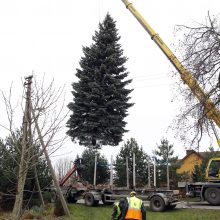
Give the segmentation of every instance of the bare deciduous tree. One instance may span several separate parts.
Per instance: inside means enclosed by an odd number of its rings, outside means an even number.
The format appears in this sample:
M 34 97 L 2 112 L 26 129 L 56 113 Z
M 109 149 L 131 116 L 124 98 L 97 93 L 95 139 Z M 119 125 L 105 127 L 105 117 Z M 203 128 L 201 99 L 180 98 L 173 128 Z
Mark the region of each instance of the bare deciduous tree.
M 25 82 L 26 88 L 25 99 L 26 103 L 23 112 L 22 141 L 22 147 L 17 149 L 19 153 L 19 159 L 17 162 L 19 167 L 18 172 L 18 177 L 16 197 L 12 215 L 12 219 L 19 220 L 22 214 L 24 185 L 25 183 L 28 169 L 33 166 L 33 167 L 36 172 L 36 164 L 39 157 L 44 153 L 51 171 L 54 181 L 57 181 L 50 160 L 49 155 L 56 151 L 65 141 L 67 136 L 62 132 L 64 134 L 59 134 L 65 125 L 67 113 L 67 109 L 64 108 L 64 99 L 61 100 L 63 93 L 63 88 L 55 88 L 53 80 L 49 85 L 45 86 L 45 79 L 42 80 L 41 84 L 37 83 L 35 79 L 33 85 L 31 81 L 33 76 L 30 76 Z M 12 88 L 11 90 L 8 99 L 3 92 L 3 97 L 9 122 L 9 126 L 0 125 L 9 131 L 13 137 L 15 125 L 14 124 L 14 111 L 11 99 Z M 66 214 L 69 215 L 69 211 L 67 207 L 64 198 L 62 202 Z M 33 149 L 33 145 L 43 147 L 36 152 Z M 39 184 L 37 180 L 37 174 L 35 171 L 35 176 L 38 187 L 38 191 L 41 192 Z M 42 196 L 41 194 L 41 199 L 43 204 Z M 61 194 L 60 188 L 58 189 L 60 193 Z M 31 83 L 33 88 L 31 90 Z M 56 187 L 59 187 L 58 183 Z M 63 198 L 63 195 L 59 196 Z
M 207 95 L 207 99 L 210 98 L 214 103 L 218 110 L 220 106 L 220 101 L 219 97 L 220 91 L 219 81 L 220 77 L 220 16 L 211 17 L 208 13 L 204 24 L 198 23 L 193 27 L 185 26 L 183 25 L 177 26 L 177 32 L 183 34 L 183 40 L 180 41 L 178 48 L 179 53 L 182 58 L 182 62 L 186 68 L 190 71 L 201 87 Z M 194 143 L 199 144 L 204 134 L 212 135 L 210 121 L 207 117 L 206 113 L 207 111 L 201 103 L 199 103 L 189 89 L 183 86 L 181 81 L 179 84 L 179 93 L 184 96 L 185 106 L 181 110 L 175 124 L 180 136 L 187 142 L 186 134 L 190 135 L 192 145 Z
M 73 160 L 69 159 L 71 158 L 66 157 L 64 158 L 62 158 L 57 161 L 56 160 L 55 166 L 56 174 L 58 177 L 58 179 L 60 179 L 64 177 L 68 171 L 72 168 L 73 164 Z

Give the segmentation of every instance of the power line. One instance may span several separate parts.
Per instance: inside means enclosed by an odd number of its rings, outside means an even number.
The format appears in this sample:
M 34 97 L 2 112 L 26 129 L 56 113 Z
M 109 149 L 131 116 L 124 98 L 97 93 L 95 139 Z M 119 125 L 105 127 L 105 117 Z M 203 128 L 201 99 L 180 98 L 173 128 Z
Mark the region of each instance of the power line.
M 136 81 L 134 82 L 138 81 L 145 81 L 150 80 L 148 81 L 152 80 L 165 79 L 169 80 L 168 79 L 168 78 L 164 76 L 154 76 L 156 77 L 152 77 L 138 78 L 137 80 L 137 78 L 132 81 Z
M 140 78 L 145 77 L 143 78 L 148 77 L 154 76 L 158 76 L 162 75 L 160 76 L 168 75 L 172 75 L 169 73 L 147 73 L 144 75 L 138 75 L 132 78 Z
M 170 84 L 166 83 L 168 84 L 163 83 L 165 84 L 156 84 L 152 85 L 154 84 L 148 85 L 139 86 L 131 87 L 134 89 L 146 88 L 159 87 L 166 86 L 170 86 Z

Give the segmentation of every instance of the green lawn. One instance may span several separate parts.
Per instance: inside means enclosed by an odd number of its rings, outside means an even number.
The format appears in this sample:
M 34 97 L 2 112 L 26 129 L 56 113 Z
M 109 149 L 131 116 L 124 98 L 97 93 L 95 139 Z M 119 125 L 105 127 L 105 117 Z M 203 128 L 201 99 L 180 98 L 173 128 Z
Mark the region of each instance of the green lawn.
M 148 209 L 147 212 L 147 220 L 219 220 L 220 218 L 220 210 L 214 210 L 194 209 L 175 209 L 171 211 L 161 212 L 153 212 Z M 108 206 L 100 205 L 96 207 L 86 207 L 85 205 L 81 204 L 74 204 L 69 206 L 72 217 L 70 218 L 61 218 L 64 220 L 110 220 L 112 210 L 112 206 Z

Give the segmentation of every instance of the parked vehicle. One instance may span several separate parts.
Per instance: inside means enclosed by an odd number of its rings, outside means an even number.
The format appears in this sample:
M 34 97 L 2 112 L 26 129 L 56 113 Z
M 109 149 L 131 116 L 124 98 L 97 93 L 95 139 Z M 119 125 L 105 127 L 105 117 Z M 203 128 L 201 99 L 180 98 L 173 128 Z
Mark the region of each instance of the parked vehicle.
M 84 200 L 86 206 L 95 206 L 102 202 L 102 203 L 107 205 L 112 204 L 117 200 L 121 198 L 128 197 L 131 190 L 126 187 L 100 186 L 94 186 L 85 182 L 80 180 L 75 184 L 65 185 L 68 179 L 77 171 L 80 173 L 80 169 L 84 166 L 80 163 L 80 159 L 77 159 L 74 163 L 74 165 L 60 181 L 60 187 L 68 202 L 71 203 L 75 203 L 79 200 Z M 135 190 L 138 197 L 142 199 L 145 202 L 150 202 L 150 207 L 152 211 L 163 211 L 167 209 L 171 209 L 175 208 L 179 200 L 179 190 L 167 190 L 152 188 L 154 189 L 146 188 L 137 188 L 133 190 Z M 49 190 L 56 196 L 56 191 L 54 187 Z

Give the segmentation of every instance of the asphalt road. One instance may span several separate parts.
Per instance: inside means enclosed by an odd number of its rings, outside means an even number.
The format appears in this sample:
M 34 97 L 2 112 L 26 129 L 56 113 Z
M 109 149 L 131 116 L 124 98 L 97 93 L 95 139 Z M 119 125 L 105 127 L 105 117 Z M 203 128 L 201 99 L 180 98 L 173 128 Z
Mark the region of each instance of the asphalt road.
M 193 209 L 207 209 L 216 210 L 220 210 L 220 206 L 213 206 L 207 203 L 208 202 L 205 202 L 201 201 L 203 202 L 197 201 L 199 202 L 181 202 L 178 204 L 177 204 L 176 208 Z M 146 202 L 144 203 L 147 208 L 149 206 L 149 202 Z
M 209 209 L 216 210 L 220 210 L 220 206 L 215 206 L 211 205 L 206 202 L 200 201 L 202 202 L 198 201 L 200 202 L 188 202 L 190 203 L 185 202 L 178 204 L 176 208 L 186 208 L 201 209 Z

